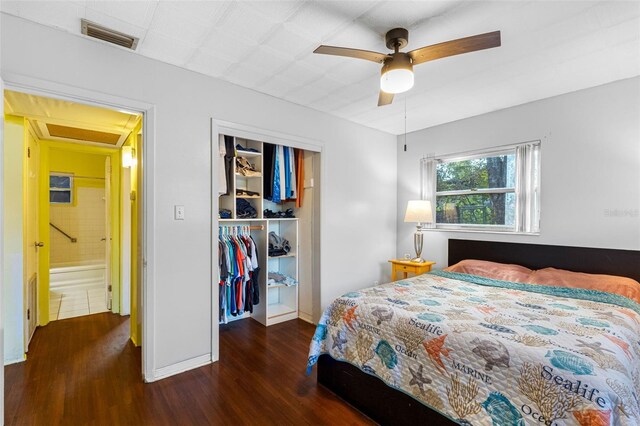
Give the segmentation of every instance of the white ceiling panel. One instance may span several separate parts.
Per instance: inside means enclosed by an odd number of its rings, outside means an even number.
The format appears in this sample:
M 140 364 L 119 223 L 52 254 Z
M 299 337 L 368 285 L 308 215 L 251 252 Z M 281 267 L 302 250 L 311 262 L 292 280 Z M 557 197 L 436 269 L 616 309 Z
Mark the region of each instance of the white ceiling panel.
M 195 52 L 196 48 L 180 41 L 152 31 L 148 31 L 139 50 L 141 54 L 162 61 L 181 66 L 185 65 Z
M 453 1 L 389 1 L 380 3 L 358 19 L 368 27 L 383 34 L 390 29 L 397 27 L 410 28 L 416 23 L 435 17 L 460 4 L 459 0 Z
M 156 8 L 150 30 L 169 38 L 174 39 L 191 46 L 197 46 L 201 45 L 207 35 L 211 31 L 211 27 L 207 25 L 192 12 L 177 4 L 171 3 L 160 2 Z
M 267 39 L 262 44 L 274 49 L 281 51 L 286 54 L 293 57 L 306 56 L 316 48 L 320 43 L 319 39 L 314 39 L 302 34 L 295 32 L 295 29 L 288 28 L 286 23 L 277 26 Z
M 350 22 L 349 18 L 340 13 L 336 13 L 334 10 L 323 7 L 322 2 L 314 2 L 308 1 L 292 17 L 287 20 L 287 27 L 295 30 L 295 31 L 305 35 L 310 38 L 323 40 L 336 31 L 344 27 Z
M 86 8 L 84 16 L 87 20 L 98 23 L 101 25 L 120 32 L 136 37 L 143 40 L 148 30 L 146 28 L 137 26 L 131 23 L 123 21 L 119 19 L 95 10 Z M 76 27 L 80 24 L 76 21 L 70 31 L 79 31 Z
M 353 21 L 360 17 L 365 13 L 373 8 L 382 1 L 362 1 L 356 0 L 354 1 L 326 1 L 322 3 L 322 7 L 330 12 L 350 21 Z
M 84 17 L 84 8 L 80 5 L 68 2 L 40 2 L 23 1 L 16 2 L 20 16 L 29 16 L 29 19 L 36 22 L 69 31 L 77 30 L 79 33 L 80 25 L 80 18 Z M 8 7 L 16 8 L 16 4 L 14 4 Z
M 306 0 L 288 1 L 274 1 L 264 0 L 262 1 L 249 1 L 243 2 L 246 7 L 253 10 L 258 14 L 265 16 L 275 22 L 284 22 L 288 19 L 295 13 L 305 4 Z
M 268 46 L 260 46 L 249 54 L 243 62 L 254 64 L 259 64 L 259 66 L 262 70 L 270 75 L 278 74 L 281 70 L 294 62 L 293 57 L 287 55 L 281 51 L 272 48 Z
M 325 95 L 333 91 L 337 87 L 341 86 L 342 84 L 341 82 L 330 77 L 325 75 L 308 84 L 308 85 L 313 87 L 324 92 Z
M 240 85 L 251 88 L 253 88 L 259 83 L 270 77 L 270 74 L 263 69 L 258 65 L 246 62 L 244 63 L 238 63 L 231 66 L 225 73 L 226 79 L 231 82 Z
M 219 55 L 213 55 L 204 51 L 200 50 L 195 52 L 187 64 L 186 67 L 191 70 L 216 77 L 224 76 L 225 71 L 234 63 L 223 58 Z
M 314 68 L 310 66 L 302 61 L 291 62 L 291 65 L 284 69 L 279 74 L 280 77 L 288 81 L 292 84 L 292 87 L 303 85 L 314 81 L 322 77 L 323 73 L 321 69 Z
M 640 1 L 392 1 L 332 1 L 316 0 L 294 1 L 164 1 L 3 1 L 0 5 L 2 11 L 76 34 L 80 34 L 80 17 L 141 38 L 136 53 L 215 77 L 374 128 L 397 134 L 404 132 L 404 100 L 407 99 L 407 130 L 411 131 L 633 76 L 640 75 Z M 311 53 L 318 45 L 325 44 L 385 52 L 384 33 L 395 26 L 406 26 L 410 33 L 408 50 L 453 39 L 496 30 L 502 31 L 502 47 L 425 63 L 415 67 L 415 87 L 408 94 L 397 95 L 393 104 L 377 108 L 380 66 L 371 62 Z
M 257 44 L 238 39 L 235 39 L 231 44 L 224 34 L 220 33 L 214 29 L 206 38 L 201 47 L 202 50 L 208 53 L 222 58 L 232 62 L 239 62 L 245 59 L 253 51 L 258 48 Z
M 232 45 L 235 39 L 240 39 L 255 44 L 260 43 L 269 36 L 271 32 L 275 30 L 278 22 L 269 16 L 261 13 L 242 2 L 232 2 L 215 26 L 217 33 L 223 35 L 226 42 Z
M 312 108 L 322 111 L 335 111 L 349 104 L 349 101 L 339 96 L 326 96 L 322 98 L 315 101 L 309 105 Z M 342 117 L 347 118 L 343 115 Z
M 254 88 L 259 91 L 267 94 L 275 96 L 277 95 L 282 96 L 282 93 L 292 90 L 293 87 L 301 87 L 301 85 L 296 86 L 292 86 L 291 81 L 278 75 L 274 75 L 258 83 Z
M 158 2 L 154 1 L 150 2 L 140 1 L 115 1 L 93 0 L 95 1 L 77 2 L 80 4 L 84 4 L 88 10 L 92 10 L 99 13 L 136 26 L 148 29 L 155 12 Z
M 321 99 L 326 96 L 326 92 L 318 88 L 311 85 L 306 85 L 293 90 L 286 94 L 285 93 L 284 99 L 291 101 L 295 103 L 309 105 L 316 101 Z
M 322 43 L 329 45 L 350 47 L 367 50 L 382 52 L 387 52 L 384 39 L 384 33 L 380 33 L 357 21 L 344 28 L 332 35 L 326 38 Z

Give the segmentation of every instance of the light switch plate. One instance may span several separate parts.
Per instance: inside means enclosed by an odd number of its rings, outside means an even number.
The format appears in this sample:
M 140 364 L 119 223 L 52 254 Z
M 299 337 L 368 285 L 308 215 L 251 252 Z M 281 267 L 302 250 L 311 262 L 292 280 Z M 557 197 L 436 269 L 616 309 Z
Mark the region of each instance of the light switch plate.
M 175 205 L 174 208 L 174 219 L 177 220 L 184 220 L 185 218 L 185 209 L 184 205 Z

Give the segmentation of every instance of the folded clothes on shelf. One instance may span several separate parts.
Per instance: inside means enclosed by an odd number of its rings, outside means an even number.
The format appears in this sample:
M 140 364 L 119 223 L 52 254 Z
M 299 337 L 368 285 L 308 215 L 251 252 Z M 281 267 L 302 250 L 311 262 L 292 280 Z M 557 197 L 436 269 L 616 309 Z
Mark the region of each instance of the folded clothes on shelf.
M 232 214 L 231 210 L 225 209 L 220 209 L 219 212 L 219 218 L 222 219 L 231 219 L 232 215 Z
M 260 194 L 259 192 L 251 191 L 243 189 L 237 189 L 236 191 L 236 195 L 242 196 L 246 196 L 257 197 L 259 198 Z
M 280 285 L 290 286 L 294 286 L 298 284 L 297 280 L 296 280 L 291 277 L 286 275 L 279 272 L 268 272 L 268 278 L 267 283 L 269 286 Z
M 242 157 L 236 157 L 236 165 L 237 173 L 243 176 L 261 176 L 261 173 L 255 169 L 255 166 L 250 163 L 246 158 Z
M 294 210 L 290 208 L 283 212 L 275 212 L 269 209 L 265 209 L 263 212 L 265 218 L 295 218 Z
M 268 236 L 269 248 L 269 256 L 274 257 L 287 255 L 291 250 L 291 246 L 288 240 L 278 235 L 274 231 L 270 231 Z
M 241 151 L 250 152 L 259 153 L 259 150 L 255 149 L 256 148 L 244 147 L 238 143 L 236 146 L 236 150 Z
M 257 218 L 257 211 L 247 200 L 243 199 L 236 199 L 236 218 Z

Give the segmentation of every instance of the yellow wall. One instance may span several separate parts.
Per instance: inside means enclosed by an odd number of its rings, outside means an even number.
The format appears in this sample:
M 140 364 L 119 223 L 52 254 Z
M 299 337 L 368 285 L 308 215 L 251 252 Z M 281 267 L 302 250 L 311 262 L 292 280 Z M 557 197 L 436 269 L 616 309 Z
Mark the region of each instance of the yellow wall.
M 51 240 L 50 261 L 51 267 L 61 266 L 71 264 L 80 264 L 100 262 L 104 261 L 105 253 L 105 243 L 101 240 L 105 235 L 104 216 L 105 160 L 107 155 L 72 151 L 67 149 L 51 148 L 49 155 L 50 172 L 68 173 L 73 175 L 72 204 L 50 204 L 50 221 L 65 232 L 78 240 L 73 244 L 66 236 L 51 228 Z
M 131 190 L 135 197 L 131 202 L 131 300 L 131 305 L 130 328 L 132 342 L 138 347 L 141 342 L 141 335 L 142 323 L 139 315 L 139 309 L 141 289 L 141 283 L 139 259 L 138 255 L 139 249 L 138 245 L 139 241 L 139 206 L 141 190 L 141 175 L 142 153 L 141 138 L 139 141 L 138 134 L 142 125 L 141 121 L 124 144 L 130 146 L 135 150 L 135 163 L 131 168 Z
M 104 178 L 105 174 L 105 151 L 103 148 L 79 145 L 75 144 L 49 141 L 50 147 L 50 168 L 51 172 L 71 172 L 80 176 L 86 176 L 100 178 Z M 76 150 L 76 147 L 82 147 L 84 150 Z
M 38 325 L 46 325 L 49 321 L 49 254 L 51 238 L 49 226 L 50 218 L 49 189 L 49 175 L 51 171 L 63 171 L 53 169 L 53 161 L 57 167 L 61 167 L 67 159 L 81 160 L 83 154 L 89 154 L 103 157 L 107 155 L 111 157 L 112 170 L 111 185 L 112 190 L 111 197 L 111 223 L 112 241 L 111 260 L 110 264 L 113 290 L 113 299 L 112 312 L 119 313 L 120 289 L 120 171 L 121 164 L 119 150 L 53 141 L 41 141 L 40 152 L 40 188 L 39 201 L 40 207 L 39 228 L 41 240 L 45 243 L 43 254 L 39 259 L 39 273 L 41 278 L 39 282 L 39 316 Z M 86 173 L 90 176 L 92 167 L 97 170 L 97 165 L 85 164 L 80 166 L 78 173 Z M 102 162 L 102 172 L 104 177 L 104 162 Z

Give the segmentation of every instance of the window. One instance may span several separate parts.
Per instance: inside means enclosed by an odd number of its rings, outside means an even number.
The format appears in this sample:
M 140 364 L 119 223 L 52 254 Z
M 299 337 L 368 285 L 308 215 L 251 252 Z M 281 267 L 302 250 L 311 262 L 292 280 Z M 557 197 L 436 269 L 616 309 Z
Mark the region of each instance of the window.
M 539 173 L 540 141 L 496 148 L 476 152 L 426 158 L 422 160 L 423 198 L 432 201 L 436 228 L 531 233 L 537 233 L 539 229 Z
M 71 204 L 73 199 L 72 193 L 73 189 L 73 175 L 58 173 L 50 173 L 50 203 L 55 204 Z

